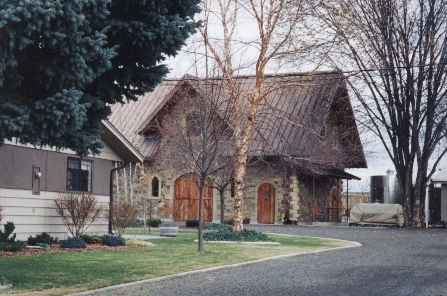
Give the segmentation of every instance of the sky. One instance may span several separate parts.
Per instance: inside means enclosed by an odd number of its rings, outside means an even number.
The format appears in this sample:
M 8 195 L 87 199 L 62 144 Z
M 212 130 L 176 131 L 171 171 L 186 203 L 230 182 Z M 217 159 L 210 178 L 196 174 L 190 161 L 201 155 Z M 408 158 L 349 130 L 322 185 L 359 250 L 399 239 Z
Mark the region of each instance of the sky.
M 386 175 L 388 170 L 395 170 L 393 164 L 379 139 L 375 139 L 374 135 L 361 132 L 360 136 L 363 144 L 368 167 L 367 169 L 346 169 L 347 172 L 361 178 L 360 181 L 349 180 L 349 191 L 354 192 L 369 191 L 370 177 L 378 175 Z M 168 78 L 180 78 L 186 73 L 194 75 L 205 76 L 200 73 L 204 68 L 204 64 L 200 54 L 194 54 L 191 52 L 204 52 L 200 35 L 198 33 L 188 39 L 188 43 L 176 57 L 167 59 L 166 63 L 170 69 L 170 73 L 168 74 Z M 250 23 L 248 19 L 242 19 L 243 25 L 237 27 L 243 29 L 240 31 L 236 31 L 235 35 L 245 42 L 251 38 L 256 40 L 257 31 L 257 27 Z M 297 72 L 314 70 L 314 65 L 310 64 L 300 64 L 298 69 L 295 63 L 290 67 L 283 67 L 277 72 Z M 250 59 L 256 47 L 249 45 L 246 50 L 239 50 L 239 56 L 234 58 L 241 64 Z M 209 19 L 212 36 L 219 36 L 219 32 L 218 27 L 213 27 Z M 445 158 L 437 168 L 447 168 L 447 162 Z M 249 68 L 244 69 L 244 74 L 252 74 L 255 72 Z M 265 72 L 270 73 L 277 70 L 275 65 Z M 327 70 L 327 67 L 319 67 L 318 70 Z M 353 97 L 351 94 L 351 102 Z

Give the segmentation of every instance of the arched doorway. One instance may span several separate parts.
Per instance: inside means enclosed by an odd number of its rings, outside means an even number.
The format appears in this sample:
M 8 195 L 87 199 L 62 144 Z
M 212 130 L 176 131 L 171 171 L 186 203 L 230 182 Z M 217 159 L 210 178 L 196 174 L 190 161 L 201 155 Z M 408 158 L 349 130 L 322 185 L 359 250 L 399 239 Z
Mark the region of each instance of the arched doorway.
M 268 183 L 264 183 L 259 186 L 257 193 L 257 211 L 258 223 L 273 224 L 275 219 L 275 187 Z
M 199 219 L 199 213 L 200 192 L 199 187 L 199 175 L 191 173 L 179 177 L 174 183 L 174 221 L 183 221 L 191 219 Z M 206 185 L 204 197 L 204 208 L 203 217 L 205 222 L 212 222 L 213 212 L 213 197 L 212 182 L 208 179 L 206 179 Z

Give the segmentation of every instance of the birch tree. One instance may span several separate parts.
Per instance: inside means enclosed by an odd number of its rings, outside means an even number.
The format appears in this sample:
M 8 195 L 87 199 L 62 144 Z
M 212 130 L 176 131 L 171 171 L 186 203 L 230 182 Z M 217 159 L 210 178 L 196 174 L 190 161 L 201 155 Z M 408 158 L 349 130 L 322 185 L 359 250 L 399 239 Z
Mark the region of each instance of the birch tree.
M 204 53 L 207 59 L 211 59 L 215 64 L 228 85 L 230 97 L 235 100 L 234 136 L 237 153 L 236 158 L 234 181 L 235 185 L 234 195 L 233 230 L 239 233 L 243 228 L 243 198 L 244 180 L 247 170 L 247 163 L 251 137 L 253 133 L 253 125 L 258 113 L 258 106 L 272 89 L 264 85 L 266 70 L 271 70 L 280 67 L 284 56 L 292 47 L 292 43 L 298 41 L 295 37 L 298 22 L 303 19 L 312 1 L 270 0 L 218 0 L 216 1 L 205 1 L 203 7 L 204 25 L 199 30 L 206 49 Z M 255 76 L 254 85 L 250 90 L 240 93 L 235 82 L 236 76 L 248 70 Z

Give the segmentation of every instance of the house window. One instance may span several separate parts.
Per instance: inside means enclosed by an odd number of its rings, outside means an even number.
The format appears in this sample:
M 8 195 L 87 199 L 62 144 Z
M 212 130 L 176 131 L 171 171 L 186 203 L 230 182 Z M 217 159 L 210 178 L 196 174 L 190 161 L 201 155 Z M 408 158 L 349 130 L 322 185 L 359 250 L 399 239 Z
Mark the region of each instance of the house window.
M 155 176 L 152 180 L 151 184 L 152 188 L 152 197 L 158 197 L 159 195 L 159 179 L 156 177 Z
M 72 191 L 88 191 L 88 192 L 92 191 L 92 162 L 87 160 L 83 160 L 75 158 L 68 158 L 67 165 L 67 190 Z

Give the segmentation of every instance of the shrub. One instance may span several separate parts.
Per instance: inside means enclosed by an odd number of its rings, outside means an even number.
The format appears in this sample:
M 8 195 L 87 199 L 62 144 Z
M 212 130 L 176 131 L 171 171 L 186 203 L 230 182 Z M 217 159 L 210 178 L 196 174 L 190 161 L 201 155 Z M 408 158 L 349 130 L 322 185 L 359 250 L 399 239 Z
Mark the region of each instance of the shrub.
M 52 246 L 50 244 L 42 243 L 37 243 L 36 245 L 45 249 L 49 248 Z
M 53 241 L 53 237 L 51 237 L 48 233 L 44 232 L 43 233 L 39 235 L 39 234 L 34 237 L 30 236 L 27 240 L 27 244 L 31 246 L 36 246 L 39 244 L 44 244 L 51 245 Z
M 249 241 L 253 242 L 258 241 L 271 241 L 266 235 L 261 232 L 258 232 L 254 230 L 249 230 L 245 229 L 239 233 L 227 228 L 228 229 L 221 229 L 216 231 L 208 232 L 203 235 L 204 240 L 215 241 Z
M 62 242 L 61 243 L 61 248 L 86 248 L 87 245 L 81 238 L 77 237 L 72 237 Z
M 186 220 L 186 226 L 189 227 L 198 227 L 199 225 L 199 220 L 195 219 L 190 219 L 192 220 Z
M 96 235 L 93 235 L 83 234 L 79 237 L 87 244 L 101 244 L 102 242 L 102 238 L 100 236 Z
M 136 219 L 135 224 L 132 226 L 137 227 L 144 227 L 144 220 L 142 219 Z
M 225 224 L 229 225 L 233 225 L 233 219 L 227 219 L 229 220 L 225 220 L 224 223 Z
M 7 222 L 4 226 L 4 232 L 0 230 L 0 242 L 7 243 L 12 243 L 15 241 L 16 235 L 16 234 L 10 237 L 10 236 L 13 232 L 15 228 L 15 227 L 13 222 Z
M 7 222 L 4 226 L 4 232 L 0 230 L 0 251 L 7 251 L 16 252 L 21 250 L 25 245 L 24 241 L 15 240 L 16 236 L 16 234 L 12 235 L 13 231 L 14 231 L 15 227 L 13 222 Z
M 118 204 L 113 208 L 113 223 L 118 234 L 120 236 L 123 234 L 126 228 L 133 226 L 138 216 L 138 209 L 134 206 L 131 204 L 127 202 L 123 202 Z
M 56 212 L 60 215 L 65 225 L 73 237 L 77 237 L 83 233 L 94 221 L 100 217 L 103 212 L 103 207 L 99 205 L 95 196 L 88 192 L 66 192 L 58 194 L 58 198 L 54 202 L 54 207 L 56 208 Z
M 150 225 L 152 227 L 157 227 L 163 222 L 159 219 L 147 219 L 147 225 Z
M 125 244 L 125 239 L 119 236 L 105 235 L 102 238 L 102 242 L 104 245 L 111 246 L 124 246 Z
M 156 219 L 152 218 L 154 219 L 147 219 L 146 226 L 154 227 L 158 227 L 162 222 L 160 219 Z M 144 227 L 144 220 L 142 219 L 137 219 L 134 225 L 132 226 L 137 227 Z
M 23 249 L 25 245 L 25 242 L 23 241 L 18 240 L 13 242 L 8 243 L 0 242 L 0 250 L 3 251 L 15 252 L 19 251 Z
M 204 223 L 204 229 L 207 230 L 214 230 L 227 229 L 231 230 L 232 228 L 232 226 L 228 224 L 209 223 Z

